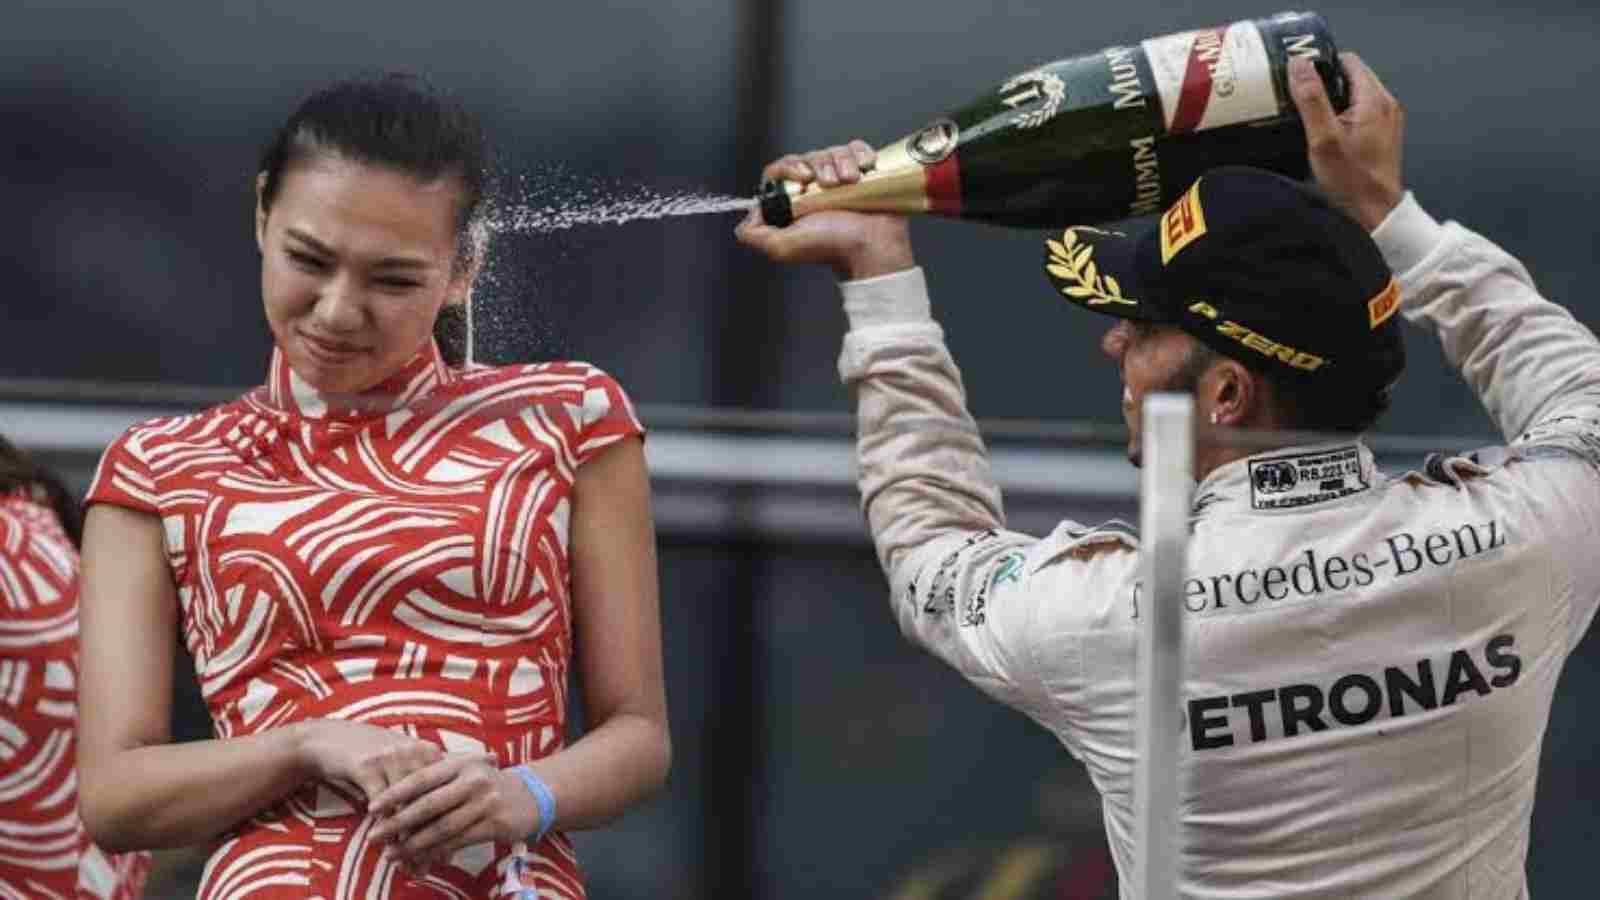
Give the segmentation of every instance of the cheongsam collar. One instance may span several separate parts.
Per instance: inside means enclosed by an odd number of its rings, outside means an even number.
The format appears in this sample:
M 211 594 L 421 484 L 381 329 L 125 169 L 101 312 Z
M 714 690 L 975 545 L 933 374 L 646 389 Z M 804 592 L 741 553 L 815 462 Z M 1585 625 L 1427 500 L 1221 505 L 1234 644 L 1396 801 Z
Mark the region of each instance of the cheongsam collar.
M 322 392 L 303 380 L 292 368 L 280 348 L 274 347 L 267 382 L 267 402 L 272 408 L 304 419 L 322 422 L 353 422 L 384 414 L 409 405 L 451 379 L 451 370 L 445 362 L 435 341 L 430 338 L 423 348 L 395 373 L 374 387 L 356 394 L 336 394 Z

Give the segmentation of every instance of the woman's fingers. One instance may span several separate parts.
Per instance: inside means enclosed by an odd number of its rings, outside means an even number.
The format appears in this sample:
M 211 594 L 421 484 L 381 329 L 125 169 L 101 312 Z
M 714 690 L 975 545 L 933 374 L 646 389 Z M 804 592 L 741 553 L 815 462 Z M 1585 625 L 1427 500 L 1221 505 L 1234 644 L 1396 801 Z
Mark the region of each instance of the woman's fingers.
M 383 752 L 378 762 L 383 774 L 386 790 L 407 778 L 411 774 L 436 762 L 442 758 L 443 752 L 438 746 L 419 741 L 398 745 Z M 372 803 L 372 799 L 369 794 L 369 809 L 375 810 L 379 808 Z
M 373 813 L 391 819 L 453 781 L 460 766 L 458 761 L 447 759 L 414 771 L 390 785 L 368 805 Z
M 489 821 L 487 811 L 488 801 L 480 797 L 472 797 L 446 814 L 436 818 L 395 846 L 394 851 L 405 859 L 419 862 L 433 858 L 446 858 L 462 846 L 493 839 L 488 831 Z

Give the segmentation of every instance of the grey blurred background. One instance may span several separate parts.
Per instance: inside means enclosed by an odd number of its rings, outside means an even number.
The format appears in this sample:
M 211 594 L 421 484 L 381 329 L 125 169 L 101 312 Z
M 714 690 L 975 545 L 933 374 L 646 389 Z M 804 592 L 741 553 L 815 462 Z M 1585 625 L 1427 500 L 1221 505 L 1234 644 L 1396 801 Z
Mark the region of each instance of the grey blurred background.
M 1257 3 L 847 2 L 840 0 L 399 4 L 368 2 L 13 3 L 0 24 L 0 281 L 5 287 L 0 378 L 90 381 L 114 385 L 108 393 L 0 404 L 0 431 L 42 434 L 49 416 L 184 403 L 139 392 L 138 383 L 189 385 L 220 398 L 261 378 L 270 344 L 260 312 L 250 190 L 257 150 L 301 96 L 329 79 L 390 69 L 417 70 L 466 98 L 491 127 L 505 171 L 524 178 L 542 198 L 604 186 L 749 195 L 762 163 L 781 153 L 860 137 L 886 143 L 1038 62 L 1285 8 Z M 733 244 L 734 216 L 712 215 L 500 237 L 481 298 L 479 355 L 494 362 L 581 357 L 618 375 L 677 462 L 658 471 L 665 635 L 676 757 L 669 790 L 612 827 L 579 836 L 593 897 L 1100 897 L 1113 890 L 1095 803 L 1078 766 L 1043 732 L 998 707 L 900 641 L 850 492 L 846 437 L 822 420 L 792 419 L 783 447 L 815 451 L 816 478 L 716 477 L 719 451 L 768 445 L 699 442 L 694 408 L 844 413 L 850 406 L 833 370 L 843 321 L 826 272 L 776 269 Z M 1596 12 L 1578 2 L 1338 2 L 1319 4 L 1341 46 L 1359 50 L 1408 108 L 1407 180 L 1430 210 L 1487 233 L 1525 261 L 1543 289 L 1591 326 L 1600 321 L 1596 243 Z M 1051 299 L 1038 234 L 932 220 L 915 226 L 920 254 L 978 417 L 1111 424 L 1119 422 L 1117 374 L 1098 357 L 1096 322 Z M 1600 735 L 1581 710 L 1600 688 L 1600 648 L 1592 637 L 1568 666 L 1549 731 L 1529 863 L 1534 896 L 1575 896 L 1586 882 L 1600 819 L 1589 769 Z M 1410 333 L 1411 368 L 1381 433 L 1492 442 L 1492 427 L 1426 336 Z M 1131 478 L 1099 493 L 1045 488 L 1020 498 L 1022 524 L 1042 528 L 1058 515 L 1132 515 Z M 1057 463 L 1065 487 L 1116 451 L 1036 443 L 1018 452 Z M 93 460 L 80 439 L 42 447 L 81 482 Z M 194 863 L 174 858 L 153 897 L 191 896 Z M 180 685 L 179 733 L 204 737 L 207 722 L 190 685 Z

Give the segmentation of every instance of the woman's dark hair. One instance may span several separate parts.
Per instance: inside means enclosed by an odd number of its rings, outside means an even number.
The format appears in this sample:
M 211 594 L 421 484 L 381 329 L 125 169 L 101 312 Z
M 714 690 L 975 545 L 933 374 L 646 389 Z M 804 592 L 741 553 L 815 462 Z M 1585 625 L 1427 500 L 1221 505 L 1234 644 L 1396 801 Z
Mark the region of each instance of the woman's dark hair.
M 457 100 L 442 93 L 416 75 L 393 73 L 381 77 L 341 81 L 315 92 L 300 104 L 261 152 L 258 171 L 264 176 L 260 195 L 262 210 L 269 211 L 281 183 L 283 172 L 294 162 L 319 154 L 333 154 L 355 162 L 387 167 L 429 183 L 442 178 L 458 178 L 463 192 L 457 219 L 457 273 L 474 262 L 473 222 L 482 210 L 486 188 L 488 153 L 483 131 L 476 117 Z M 443 313 L 434 331 L 447 358 L 458 364 L 464 352 L 459 329 Z
M 20 493 L 45 503 L 53 509 L 63 528 L 75 546 L 81 546 L 82 530 L 82 509 L 74 494 L 68 490 L 61 480 L 0 435 L 0 495 Z

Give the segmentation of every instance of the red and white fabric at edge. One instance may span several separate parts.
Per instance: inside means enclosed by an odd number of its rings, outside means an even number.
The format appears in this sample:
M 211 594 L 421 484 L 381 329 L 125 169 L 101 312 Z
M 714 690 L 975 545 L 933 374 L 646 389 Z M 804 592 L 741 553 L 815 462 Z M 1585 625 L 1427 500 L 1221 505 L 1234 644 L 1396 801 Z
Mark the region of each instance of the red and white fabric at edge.
M 151 864 L 148 853 L 109 855 L 92 844 L 77 811 L 76 740 L 78 661 L 78 554 L 50 508 L 21 493 L 0 494 L 0 900 L 136 900 Z
M 352 402 L 333 408 L 275 352 L 267 384 L 220 408 L 135 425 L 105 453 L 89 499 L 159 515 L 181 608 L 182 631 L 218 738 L 257 733 L 306 718 L 341 718 L 392 728 L 456 751 L 490 752 L 506 767 L 547 756 L 562 748 L 572 644 L 568 531 L 576 470 L 599 450 L 643 431 L 623 391 L 611 377 L 586 363 L 562 362 L 499 368 L 449 368 L 432 342 L 395 376 Z M 224 836 L 205 869 L 198 900 L 411 900 L 417 898 L 584 897 L 579 870 L 567 837 L 555 831 L 536 844 L 474 845 L 416 878 L 384 859 L 353 788 L 317 782 Z

